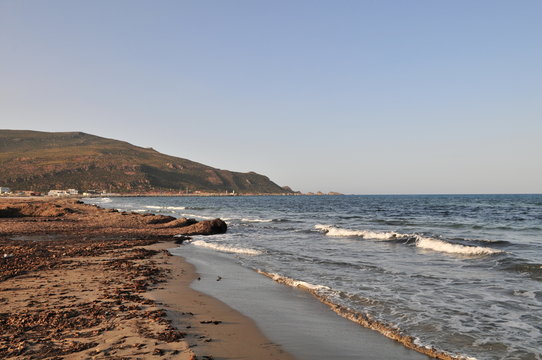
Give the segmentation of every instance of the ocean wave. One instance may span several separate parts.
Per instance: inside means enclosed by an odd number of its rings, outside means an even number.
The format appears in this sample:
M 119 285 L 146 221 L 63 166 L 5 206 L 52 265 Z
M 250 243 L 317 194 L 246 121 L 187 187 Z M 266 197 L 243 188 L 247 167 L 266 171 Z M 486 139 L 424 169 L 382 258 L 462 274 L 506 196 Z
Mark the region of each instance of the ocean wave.
M 432 346 L 424 344 L 419 338 L 408 335 L 395 326 L 378 320 L 369 314 L 356 311 L 348 307 L 338 304 L 330 298 L 337 292 L 326 286 L 313 284 L 303 281 L 294 279 L 274 273 L 266 272 L 262 270 L 257 270 L 258 273 L 270 278 L 279 283 L 306 291 L 312 294 L 321 302 L 326 305 L 333 311 L 340 316 L 362 326 L 376 331 L 389 338 L 399 342 L 409 348 L 437 359 L 456 360 L 475 360 L 475 358 L 450 353 L 437 349 Z
M 329 290 L 331 289 L 327 286 L 321 285 L 317 285 L 306 282 L 300 280 L 296 280 L 291 278 L 274 273 L 269 273 L 261 270 L 257 270 L 257 272 L 270 278 L 279 283 L 281 283 L 292 287 L 299 288 L 310 291 Z
M 208 220 L 212 220 L 216 218 L 216 217 L 200 215 L 195 214 L 191 214 L 183 213 L 184 214 L 180 214 L 185 217 L 196 218 L 204 219 Z
M 416 247 L 427 250 L 445 253 L 474 256 L 487 255 L 502 253 L 502 251 L 480 246 L 474 246 L 455 244 L 442 240 L 434 238 L 421 236 L 416 234 L 403 234 L 395 232 L 378 232 L 366 230 L 355 230 L 339 228 L 331 225 L 315 225 L 316 229 L 324 233 L 328 236 L 341 237 L 360 237 L 366 239 L 371 239 L 385 241 L 399 240 L 406 244 L 414 243 Z
M 163 210 L 161 209 L 170 210 L 185 210 L 186 208 L 187 207 L 179 206 L 161 206 L 149 205 L 144 207 L 150 209 L 154 209 Z
M 470 246 L 457 244 L 453 244 L 445 241 L 432 238 L 424 237 L 420 236 L 416 236 L 416 247 L 422 248 L 422 249 L 454 254 L 467 255 L 489 255 L 501 253 L 503 252 L 500 250 L 495 250 L 490 248 L 478 246 Z
M 275 221 L 272 219 L 258 219 L 242 218 L 241 221 L 243 222 L 260 223 L 267 223 Z
M 222 252 L 241 254 L 248 255 L 261 255 L 262 251 L 257 250 L 248 248 L 241 248 L 230 246 L 223 245 L 219 244 L 209 243 L 202 240 L 196 240 L 191 242 L 191 244 L 200 247 L 211 249 Z
M 85 198 L 85 200 L 87 199 L 92 202 L 101 203 L 109 203 L 113 201 L 110 198 L 106 197 L 103 198 Z
M 376 232 L 364 230 L 353 230 L 340 228 L 330 225 L 315 225 L 316 229 L 321 231 L 328 236 L 339 237 L 352 237 L 354 236 L 379 240 L 394 240 L 398 238 L 406 237 L 406 234 L 401 234 L 393 232 Z

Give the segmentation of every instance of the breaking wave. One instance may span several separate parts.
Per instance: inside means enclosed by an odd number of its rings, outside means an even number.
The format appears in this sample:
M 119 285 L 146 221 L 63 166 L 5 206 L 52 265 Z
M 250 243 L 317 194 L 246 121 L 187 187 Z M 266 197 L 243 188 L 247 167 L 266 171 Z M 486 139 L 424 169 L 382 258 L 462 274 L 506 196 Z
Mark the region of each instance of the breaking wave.
M 241 221 L 244 222 L 261 223 L 267 223 L 275 221 L 272 219 L 258 219 L 242 218 Z
M 385 241 L 400 240 L 407 244 L 413 242 L 415 246 L 421 249 L 430 250 L 438 252 L 473 256 L 488 255 L 502 253 L 503 251 L 480 246 L 474 246 L 455 244 L 446 241 L 428 237 L 421 236 L 416 234 L 403 234 L 395 232 L 377 232 L 365 230 L 356 230 L 344 229 L 329 225 L 315 225 L 316 229 L 324 233 L 328 236 L 341 237 L 352 237 L 354 236 L 369 239 Z
M 262 270 L 257 270 L 257 272 L 279 283 L 309 292 L 338 315 L 362 326 L 376 331 L 389 338 L 399 342 L 409 348 L 434 358 L 445 360 L 476 360 L 474 358 L 448 353 L 430 346 L 424 345 L 419 338 L 404 334 L 400 329 L 395 326 L 379 321 L 369 314 L 356 311 L 348 307 L 335 303 L 329 296 L 336 292 L 324 285 L 316 285 L 277 274 L 266 272 Z
M 202 240 L 191 241 L 191 244 L 196 246 L 215 250 L 216 251 L 231 253 L 241 254 L 248 255 L 261 255 L 262 251 L 257 250 L 248 248 L 240 248 L 236 247 L 217 244 L 211 243 L 206 242 Z
M 257 270 L 257 272 L 270 278 L 279 283 L 281 283 L 292 287 L 299 288 L 309 291 L 314 292 L 312 291 L 330 290 L 330 288 L 326 286 L 322 285 L 317 285 L 283 276 L 275 273 L 269 273 L 261 270 Z
M 187 207 L 179 206 L 159 206 L 149 205 L 144 207 L 150 209 L 154 209 L 163 210 L 161 209 L 170 210 L 185 210 L 186 208 Z
M 354 236 L 379 240 L 396 240 L 396 239 L 405 237 L 408 235 L 391 232 L 377 232 L 362 230 L 356 230 L 344 229 L 329 225 L 315 225 L 316 229 L 321 231 L 328 236 L 341 237 L 352 237 Z
M 182 213 L 184 214 L 180 214 L 185 217 L 198 218 L 202 219 L 211 220 L 215 219 L 216 217 L 211 216 L 207 216 L 194 214 Z

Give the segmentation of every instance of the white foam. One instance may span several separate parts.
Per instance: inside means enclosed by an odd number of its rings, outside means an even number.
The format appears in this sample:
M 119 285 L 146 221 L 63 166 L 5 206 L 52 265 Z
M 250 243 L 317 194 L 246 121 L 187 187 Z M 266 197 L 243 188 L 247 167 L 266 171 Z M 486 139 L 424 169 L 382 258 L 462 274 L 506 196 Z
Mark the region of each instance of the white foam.
M 212 243 L 208 243 L 202 240 L 191 241 L 193 245 L 206 248 L 212 249 L 218 251 L 230 253 L 234 253 L 248 255 L 260 255 L 263 253 L 258 250 L 246 248 L 238 248 L 236 247 L 217 244 Z
M 406 240 L 411 239 L 415 239 L 415 244 L 417 248 L 452 254 L 458 254 L 475 256 L 476 255 L 488 255 L 502 253 L 502 251 L 479 246 L 469 246 L 451 243 L 441 240 L 433 238 L 420 236 L 415 234 L 404 234 L 393 232 L 376 232 L 365 230 L 353 230 L 340 228 L 330 225 L 315 225 L 315 228 L 323 232 L 328 236 L 341 237 L 350 237 L 354 236 L 361 237 L 365 239 L 386 240 L 393 240 L 402 239 Z
M 502 251 L 488 248 L 484 247 L 474 246 L 467 246 L 458 244 L 454 244 L 443 241 L 437 239 L 419 236 L 416 236 L 416 246 L 420 248 L 440 252 L 456 254 L 471 255 L 489 255 L 493 254 L 502 253 Z
M 149 205 L 144 207 L 151 209 L 159 209 L 176 210 L 182 210 L 186 209 L 186 207 L 178 206 L 159 206 Z
M 403 237 L 409 237 L 405 234 L 401 234 L 393 232 L 376 232 L 364 230 L 354 230 L 339 228 L 334 226 L 328 225 L 315 225 L 315 228 L 323 232 L 328 236 L 341 237 L 348 237 L 355 236 L 365 238 L 380 240 L 392 240 Z
M 240 220 L 244 222 L 261 223 L 268 223 L 274 221 L 271 219 L 255 219 L 243 218 Z
M 262 274 L 269 277 L 275 281 L 281 283 L 288 285 L 292 287 L 300 288 L 312 291 L 325 290 L 330 290 L 330 288 L 326 286 L 322 285 L 317 285 L 302 281 L 293 279 L 291 278 L 274 273 L 268 273 L 258 269 L 258 273 Z
M 187 217 L 198 218 L 202 219 L 211 220 L 215 219 L 216 217 L 205 216 L 201 215 L 193 214 L 189 214 L 183 213 L 182 216 Z

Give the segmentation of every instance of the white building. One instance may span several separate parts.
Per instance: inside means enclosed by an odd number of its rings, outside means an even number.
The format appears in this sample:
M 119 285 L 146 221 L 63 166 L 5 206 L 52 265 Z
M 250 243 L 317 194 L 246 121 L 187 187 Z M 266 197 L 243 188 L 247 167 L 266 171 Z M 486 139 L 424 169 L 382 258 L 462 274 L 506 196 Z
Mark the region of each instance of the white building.
M 51 190 L 48 192 L 48 196 L 55 196 L 60 197 L 65 196 L 78 195 L 78 190 L 74 189 L 69 189 L 65 190 Z
M 7 187 L 0 187 L 0 194 L 5 193 L 10 193 L 11 191 L 11 189 Z

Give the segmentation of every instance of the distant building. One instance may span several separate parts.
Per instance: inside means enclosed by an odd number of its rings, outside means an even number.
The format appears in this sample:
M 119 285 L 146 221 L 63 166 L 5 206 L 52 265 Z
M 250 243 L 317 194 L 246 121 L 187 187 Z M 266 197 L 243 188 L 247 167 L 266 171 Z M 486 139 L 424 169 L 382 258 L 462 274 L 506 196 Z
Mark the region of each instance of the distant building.
M 5 193 L 10 193 L 11 191 L 11 189 L 7 187 L 0 187 L 0 194 Z
M 48 196 L 55 196 L 60 197 L 65 196 L 78 195 L 78 190 L 74 189 L 69 189 L 65 190 L 51 190 L 48 192 Z

